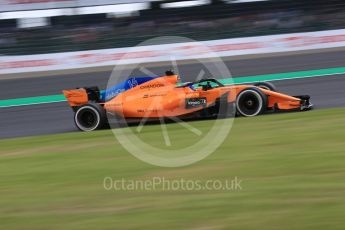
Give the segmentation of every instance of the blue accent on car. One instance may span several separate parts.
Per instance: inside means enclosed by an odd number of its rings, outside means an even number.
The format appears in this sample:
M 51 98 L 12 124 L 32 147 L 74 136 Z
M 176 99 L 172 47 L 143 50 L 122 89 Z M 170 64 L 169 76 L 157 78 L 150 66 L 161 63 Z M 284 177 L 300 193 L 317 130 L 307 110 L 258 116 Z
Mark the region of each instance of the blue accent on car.
M 160 76 L 150 76 L 148 77 L 134 77 L 130 78 L 125 81 L 118 84 L 108 89 L 104 90 L 100 92 L 100 100 L 103 101 L 108 101 L 121 93 L 126 91 L 136 86 L 144 83 L 159 77 Z

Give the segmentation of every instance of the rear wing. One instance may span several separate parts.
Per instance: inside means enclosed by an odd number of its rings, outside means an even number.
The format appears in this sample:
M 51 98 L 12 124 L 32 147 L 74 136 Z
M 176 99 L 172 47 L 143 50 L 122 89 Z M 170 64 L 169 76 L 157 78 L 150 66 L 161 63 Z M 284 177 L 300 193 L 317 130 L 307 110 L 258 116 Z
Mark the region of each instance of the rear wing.
M 73 107 L 81 106 L 88 103 L 90 101 L 96 102 L 100 102 L 100 92 L 98 88 L 99 87 L 87 87 L 89 88 L 84 87 L 86 88 L 81 88 L 70 90 L 63 90 L 63 93 L 67 100 L 70 106 Z

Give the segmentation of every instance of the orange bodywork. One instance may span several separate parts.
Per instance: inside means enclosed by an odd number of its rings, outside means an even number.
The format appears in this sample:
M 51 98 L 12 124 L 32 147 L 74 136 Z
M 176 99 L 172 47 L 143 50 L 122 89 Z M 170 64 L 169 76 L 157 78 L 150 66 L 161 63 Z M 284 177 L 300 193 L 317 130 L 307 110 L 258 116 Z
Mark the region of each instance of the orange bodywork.
M 82 88 L 78 89 L 70 90 L 63 90 L 63 93 L 69 103 L 69 104 L 71 107 L 80 106 L 88 103 L 88 96 L 86 90 Z
M 178 75 L 167 76 L 159 77 L 136 86 L 116 96 L 108 101 L 100 103 L 108 113 L 121 116 L 125 118 L 139 118 L 146 117 L 150 118 L 167 117 L 175 117 L 195 112 L 214 105 L 219 98 L 226 96 L 228 103 L 235 102 L 238 95 L 243 89 L 256 87 L 252 85 L 233 85 L 218 87 L 207 90 L 201 88 L 193 89 L 190 87 L 181 87 L 177 86 L 178 79 Z M 272 91 L 260 88 L 263 93 L 267 95 L 268 101 L 267 108 L 276 108 L 282 110 L 300 109 L 301 105 L 301 99 Z M 63 92 L 72 108 L 78 106 L 88 103 L 88 96 L 85 89 L 76 89 L 74 90 L 64 90 Z M 186 106 L 187 100 L 191 104 L 191 108 Z M 193 99 L 200 99 L 194 102 Z M 201 103 L 199 106 L 197 103 Z

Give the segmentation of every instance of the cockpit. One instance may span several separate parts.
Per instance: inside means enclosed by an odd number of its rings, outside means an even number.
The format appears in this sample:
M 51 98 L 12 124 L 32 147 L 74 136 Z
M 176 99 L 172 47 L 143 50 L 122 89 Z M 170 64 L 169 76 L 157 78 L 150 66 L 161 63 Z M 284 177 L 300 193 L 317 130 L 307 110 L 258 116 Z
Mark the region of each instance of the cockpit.
M 201 90 L 205 91 L 220 87 L 224 87 L 224 84 L 223 84 L 217 80 L 212 78 L 208 78 L 210 79 L 203 79 L 199 81 L 191 82 L 187 82 L 180 84 L 182 85 L 177 86 L 177 88 L 183 88 L 188 87 L 192 89 L 193 90 L 197 90 L 195 89 L 201 88 Z

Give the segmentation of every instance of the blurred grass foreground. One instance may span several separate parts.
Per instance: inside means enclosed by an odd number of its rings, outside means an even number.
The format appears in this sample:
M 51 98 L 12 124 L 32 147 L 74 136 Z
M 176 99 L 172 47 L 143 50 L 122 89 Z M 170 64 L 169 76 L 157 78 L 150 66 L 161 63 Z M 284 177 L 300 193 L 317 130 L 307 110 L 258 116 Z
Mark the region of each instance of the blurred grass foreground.
M 301 229 L 343 229 L 345 224 L 344 214 L 345 210 L 345 169 L 345 108 L 297 113 L 262 116 L 254 118 L 240 118 L 235 120 L 232 131 L 223 144 L 209 157 L 193 165 L 180 168 L 163 168 L 152 166 L 138 160 L 124 150 L 112 135 L 110 130 L 88 133 L 74 133 L 4 140 L 0 140 L 0 229 L 140 229 Z M 130 180 L 144 180 L 158 177 L 168 179 L 205 180 L 225 180 L 237 177 L 242 181 L 242 189 L 233 191 L 215 190 L 186 190 L 164 191 L 159 188 L 150 191 L 142 190 L 125 191 L 104 189 L 103 182 L 105 177 Z M 142 135 L 154 142 L 162 141 L 152 137 L 160 130 L 158 126 L 145 126 Z M 189 133 L 179 132 L 182 127 L 177 124 L 169 124 L 167 129 L 173 129 L 188 140 Z M 194 126 L 203 130 L 211 121 L 192 122 Z

